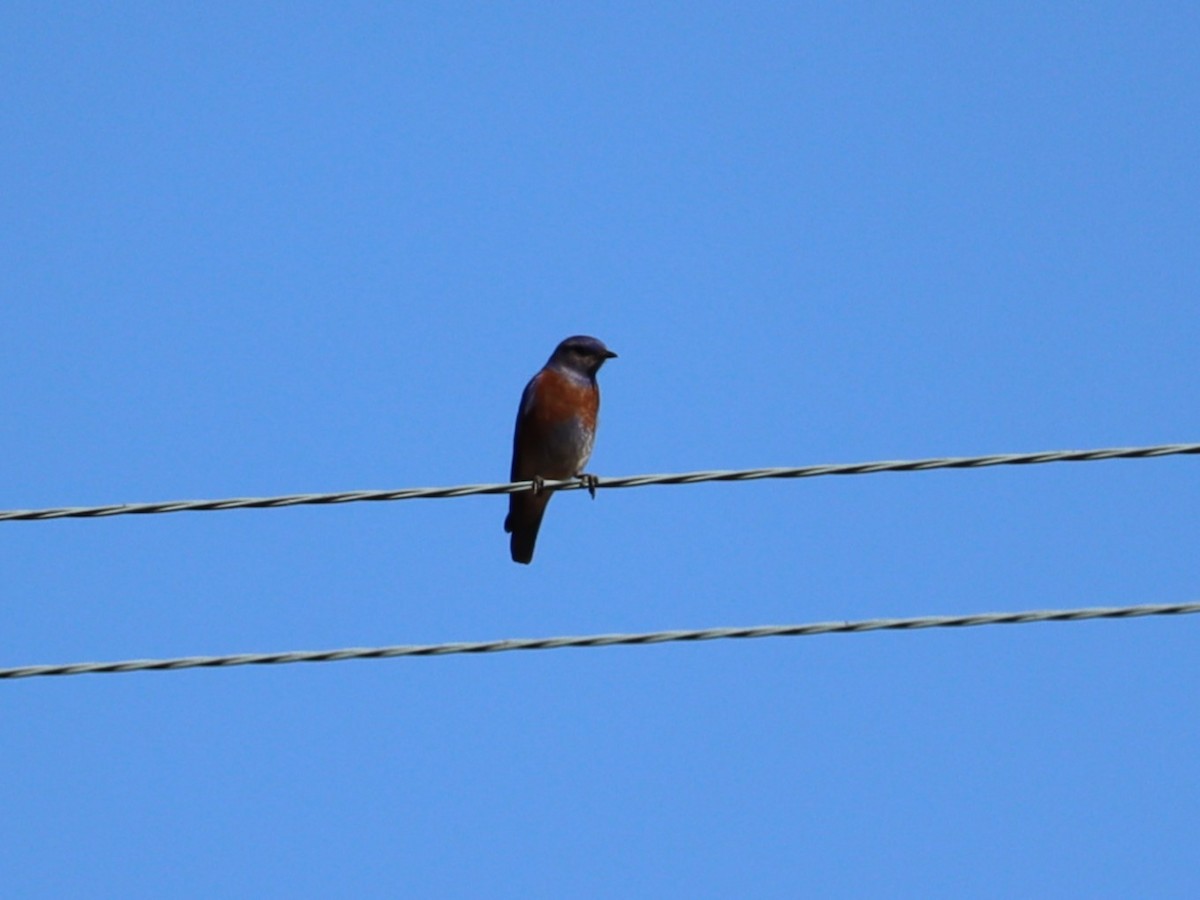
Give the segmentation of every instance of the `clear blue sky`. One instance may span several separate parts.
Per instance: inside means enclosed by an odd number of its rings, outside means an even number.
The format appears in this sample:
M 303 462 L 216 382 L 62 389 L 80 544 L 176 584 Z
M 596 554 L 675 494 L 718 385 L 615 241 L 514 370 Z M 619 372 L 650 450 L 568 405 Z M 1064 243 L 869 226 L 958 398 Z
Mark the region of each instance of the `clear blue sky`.
M 1200 14 L 1193 3 L 1001 4 L 56 4 L 12 1 L 0 9 L 1 508 L 504 481 L 519 391 L 562 336 L 595 333 L 621 354 L 602 371 L 603 419 L 591 470 L 602 475 L 1200 441 Z M 5 775 L 0 780 L 0 882 L 11 897 L 487 896 L 491 897 L 1196 896 L 1200 759 L 1200 618 L 1128 621 L 0 682 Z M 1200 460 L 1187 458 L 975 471 L 563 494 L 554 500 L 531 568 L 508 561 L 502 497 L 1 525 L 0 665 L 1192 600 L 1200 596 L 1197 536 Z

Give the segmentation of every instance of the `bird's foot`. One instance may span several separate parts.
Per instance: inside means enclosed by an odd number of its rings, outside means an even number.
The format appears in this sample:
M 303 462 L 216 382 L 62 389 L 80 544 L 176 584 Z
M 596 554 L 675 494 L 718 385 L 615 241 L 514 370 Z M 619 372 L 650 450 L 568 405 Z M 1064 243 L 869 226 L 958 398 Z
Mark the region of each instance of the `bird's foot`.
M 545 480 L 543 476 L 536 475 L 531 478 L 532 486 L 532 493 L 536 496 L 541 494 L 544 490 Z
M 594 501 L 597 487 L 599 482 L 599 477 L 593 474 L 581 473 L 576 476 L 588 491 Z

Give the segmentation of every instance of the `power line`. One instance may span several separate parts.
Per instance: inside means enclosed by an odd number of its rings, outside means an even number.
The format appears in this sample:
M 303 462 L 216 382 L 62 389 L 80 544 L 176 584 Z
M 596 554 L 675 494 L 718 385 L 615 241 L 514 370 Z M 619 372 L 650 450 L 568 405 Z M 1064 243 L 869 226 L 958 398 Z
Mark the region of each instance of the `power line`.
M 639 475 L 598 479 L 595 486 L 602 489 L 715 482 L 737 482 L 767 479 L 786 479 L 946 469 L 970 469 L 994 466 L 1027 465 L 1058 462 L 1079 462 L 1118 459 L 1139 459 L 1200 453 L 1200 443 L 1122 448 L 1057 451 L 965 457 L 946 457 L 795 467 L 697 471 L 684 473 Z M 86 518 L 195 511 L 278 508 L 305 505 L 328 505 L 359 502 L 449 498 L 476 495 L 508 494 L 531 490 L 532 482 L 523 481 L 510 483 L 474 484 L 445 487 L 296 494 L 267 497 L 254 497 L 0 511 L 0 521 L 29 521 L 68 518 Z M 585 486 L 580 480 L 544 482 L 545 490 L 573 490 Z
M 501 640 L 287 652 L 26 666 L 0 669 L 0 679 L 87 674 L 116 673 L 299 663 L 491 653 L 521 650 L 545 650 L 571 647 L 582 648 L 748 638 L 803 636 L 837 633 L 857 633 L 885 630 L 906 630 L 1047 622 L 1070 622 L 1094 619 L 1125 619 L 1138 617 L 1192 614 L 1200 612 L 1200 602 L 1191 603 L 1084 608 L 908 618 L 888 618 L 775 626 L 740 627 Z

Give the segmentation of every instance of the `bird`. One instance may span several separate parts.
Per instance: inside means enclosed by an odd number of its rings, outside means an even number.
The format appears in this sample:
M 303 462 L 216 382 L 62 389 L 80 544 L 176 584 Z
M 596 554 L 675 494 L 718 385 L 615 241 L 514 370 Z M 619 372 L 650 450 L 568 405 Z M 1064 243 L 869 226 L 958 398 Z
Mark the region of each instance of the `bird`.
M 576 478 L 583 479 L 594 499 L 596 478 L 583 473 L 592 452 L 596 431 L 600 397 L 596 376 L 602 364 L 618 355 L 596 337 L 577 335 L 566 338 L 559 343 L 545 365 L 527 384 L 520 400 L 514 432 L 511 481 L 533 481 L 533 490 L 509 494 L 509 510 L 503 529 L 511 534 L 510 545 L 512 561 L 523 564 L 531 563 L 540 526 L 552 493 L 541 489 L 542 480 Z

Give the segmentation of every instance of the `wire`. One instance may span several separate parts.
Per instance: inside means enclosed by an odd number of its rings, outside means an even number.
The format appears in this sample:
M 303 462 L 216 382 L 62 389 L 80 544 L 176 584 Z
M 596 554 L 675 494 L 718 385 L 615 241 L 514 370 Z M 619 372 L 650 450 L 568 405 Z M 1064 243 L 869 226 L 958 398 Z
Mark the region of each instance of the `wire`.
M 781 468 L 697 471 L 684 473 L 639 475 L 596 479 L 595 486 L 600 489 L 716 482 L 727 482 L 933 470 L 980 468 L 993 466 L 1151 458 L 1177 455 L 1200 454 L 1200 443 L 1122 448 L 1057 451 L 965 457 L 949 457 Z M 259 509 L 361 502 L 451 498 L 473 495 L 509 494 L 530 490 L 533 482 L 458 485 L 450 487 L 414 488 L 220 499 L 0 511 L 0 521 L 29 521 L 68 518 L 94 518 L 125 515 L 240 509 Z M 570 479 L 562 481 L 545 481 L 545 490 L 572 490 L 587 487 L 582 480 Z
M 1138 617 L 1192 614 L 1200 612 L 1200 602 L 1172 604 L 1082 608 L 964 615 L 874 619 L 775 626 L 740 627 L 501 640 L 305 651 L 27 666 L 0 669 L 0 679 L 52 676 L 229 667 L 245 665 L 267 665 L 504 652 L 519 650 L 543 650 L 575 647 L 580 648 L 746 638 L 805 636 L 824 634 L 1047 622 L 1070 622 L 1094 619 L 1125 619 Z

